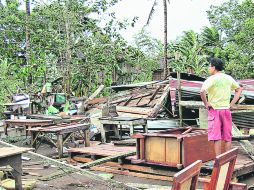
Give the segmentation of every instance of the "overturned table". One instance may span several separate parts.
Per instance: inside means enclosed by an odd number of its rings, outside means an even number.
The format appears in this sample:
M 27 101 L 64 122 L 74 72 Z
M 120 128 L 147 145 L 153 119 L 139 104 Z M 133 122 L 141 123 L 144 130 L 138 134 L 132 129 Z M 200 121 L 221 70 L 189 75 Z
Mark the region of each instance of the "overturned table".
M 100 121 L 102 125 L 101 130 L 101 134 L 102 142 L 105 143 L 106 143 L 106 132 L 110 130 L 113 128 L 116 137 L 120 139 L 122 138 L 122 136 L 120 132 L 122 131 L 122 125 L 126 125 L 129 126 L 130 132 L 130 136 L 133 135 L 135 129 L 134 127 L 138 126 L 142 126 L 144 134 L 148 132 L 147 124 L 147 120 L 144 118 L 123 117 L 107 117 L 105 118 L 100 118 Z M 118 124 L 121 127 L 119 128 L 118 129 Z
M 63 146 L 68 140 L 75 132 L 80 132 L 80 134 L 84 140 L 85 144 L 85 146 L 90 146 L 90 124 L 84 123 L 73 123 L 71 124 L 60 124 L 47 127 L 40 127 L 29 129 L 31 133 L 32 141 L 32 147 L 36 150 L 38 149 L 41 143 L 40 139 L 39 141 L 39 136 L 43 136 L 44 137 L 51 143 L 56 147 L 58 148 L 58 151 L 59 157 L 63 157 Z M 57 136 L 57 138 L 55 141 L 48 135 L 53 134 Z
M 28 152 L 29 151 L 33 149 L 29 148 L 22 148 L 14 147 L 16 148 L 8 147 L 3 147 L 5 148 L 0 148 L 0 166 L 4 166 L 9 165 L 13 168 L 13 175 L 15 179 L 15 189 L 18 190 L 22 190 L 22 183 L 21 179 L 22 173 L 22 161 L 21 157 L 22 153 Z

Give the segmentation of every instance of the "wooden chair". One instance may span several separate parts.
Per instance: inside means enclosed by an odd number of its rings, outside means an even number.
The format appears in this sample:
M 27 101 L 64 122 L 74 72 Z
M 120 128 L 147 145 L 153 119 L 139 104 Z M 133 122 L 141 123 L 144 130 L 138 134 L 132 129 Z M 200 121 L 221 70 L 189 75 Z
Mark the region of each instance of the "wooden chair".
M 200 172 L 200 169 L 202 165 L 202 161 L 201 160 L 197 160 L 197 161 L 188 166 L 179 172 L 174 175 L 172 187 L 171 189 L 174 190 L 195 190 L 198 181 L 198 177 Z
M 247 190 L 247 186 L 246 184 L 230 182 L 232 177 L 236 160 L 238 151 L 237 147 L 233 149 L 224 153 L 220 155 L 215 158 L 215 162 L 213 168 L 212 174 L 210 179 L 200 178 L 199 177 L 199 182 L 204 183 L 204 190 Z

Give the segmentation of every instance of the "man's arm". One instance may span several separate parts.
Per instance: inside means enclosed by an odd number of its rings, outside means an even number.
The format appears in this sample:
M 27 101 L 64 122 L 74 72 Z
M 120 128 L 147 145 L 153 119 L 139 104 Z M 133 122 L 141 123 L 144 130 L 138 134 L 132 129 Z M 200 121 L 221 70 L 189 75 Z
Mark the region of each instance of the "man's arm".
M 231 108 L 235 106 L 235 104 L 238 100 L 240 97 L 241 93 L 243 89 L 243 87 L 238 87 L 240 88 L 235 89 L 235 92 L 234 97 L 231 102 L 230 105 Z
M 206 97 L 206 93 L 205 89 L 201 88 L 200 93 L 201 98 L 204 104 L 207 109 L 210 107 L 212 107 L 209 102 L 208 102 Z

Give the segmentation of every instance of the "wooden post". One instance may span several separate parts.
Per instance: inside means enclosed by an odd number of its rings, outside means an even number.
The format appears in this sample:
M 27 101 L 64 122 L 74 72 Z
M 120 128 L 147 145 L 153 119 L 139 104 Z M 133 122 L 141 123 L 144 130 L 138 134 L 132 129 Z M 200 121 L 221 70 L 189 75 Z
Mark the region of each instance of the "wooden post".
M 57 137 L 57 145 L 59 158 L 61 158 L 63 155 L 63 135 L 62 134 L 58 134 Z
M 144 160 L 145 158 L 145 140 L 146 139 L 142 138 L 140 140 L 140 160 Z
M 37 148 L 37 132 L 33 131 L 31 133 L 31 142 L 32 146 L 35 150 L 36 152 Z
M 180 124 L 179 122 L 179 127 L 183 127 L 183 119 L 182 110 L 182 106 L 180 105 L 181 99 L 181 76 L 179 70 L 177 73 L 177 83 L 178 97 L 179 114 Z
M 132 124 L 130 124 L 130 138 L 134 133 L 134 125 Z
M 106 143 L 106 131 L 105 130 L 107 129 L 103 128 L 106 126 L 103 124 L 101 124 L 101 141 L 102 143 Z
M 85 143 L 85 147 L 89 147 L 90 145 L 90 130 L 88 129 L 84 131 L 84 135 L 85 137 L 84 141 Z

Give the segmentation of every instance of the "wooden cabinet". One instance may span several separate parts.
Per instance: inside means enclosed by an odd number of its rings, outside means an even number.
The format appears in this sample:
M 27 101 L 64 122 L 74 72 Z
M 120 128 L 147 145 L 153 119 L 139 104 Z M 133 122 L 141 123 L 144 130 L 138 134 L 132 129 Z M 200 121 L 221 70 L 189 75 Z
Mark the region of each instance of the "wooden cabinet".
M 215 157 L 213 142 L 209 142 L 207 136 L 207 130 L 198 128 L 180 128 L 176 129 L 172 129 L 153 133 L 137 134 L 132 136 L 137 139 L 136 149 L 137 147 L 137 159 L 132 162 L 143 162 L 151 164 L 169 166 L 180 168 L 185 167 L 189 165 L 197 160 L 201 160 L 204 162 L 214 159 Z

